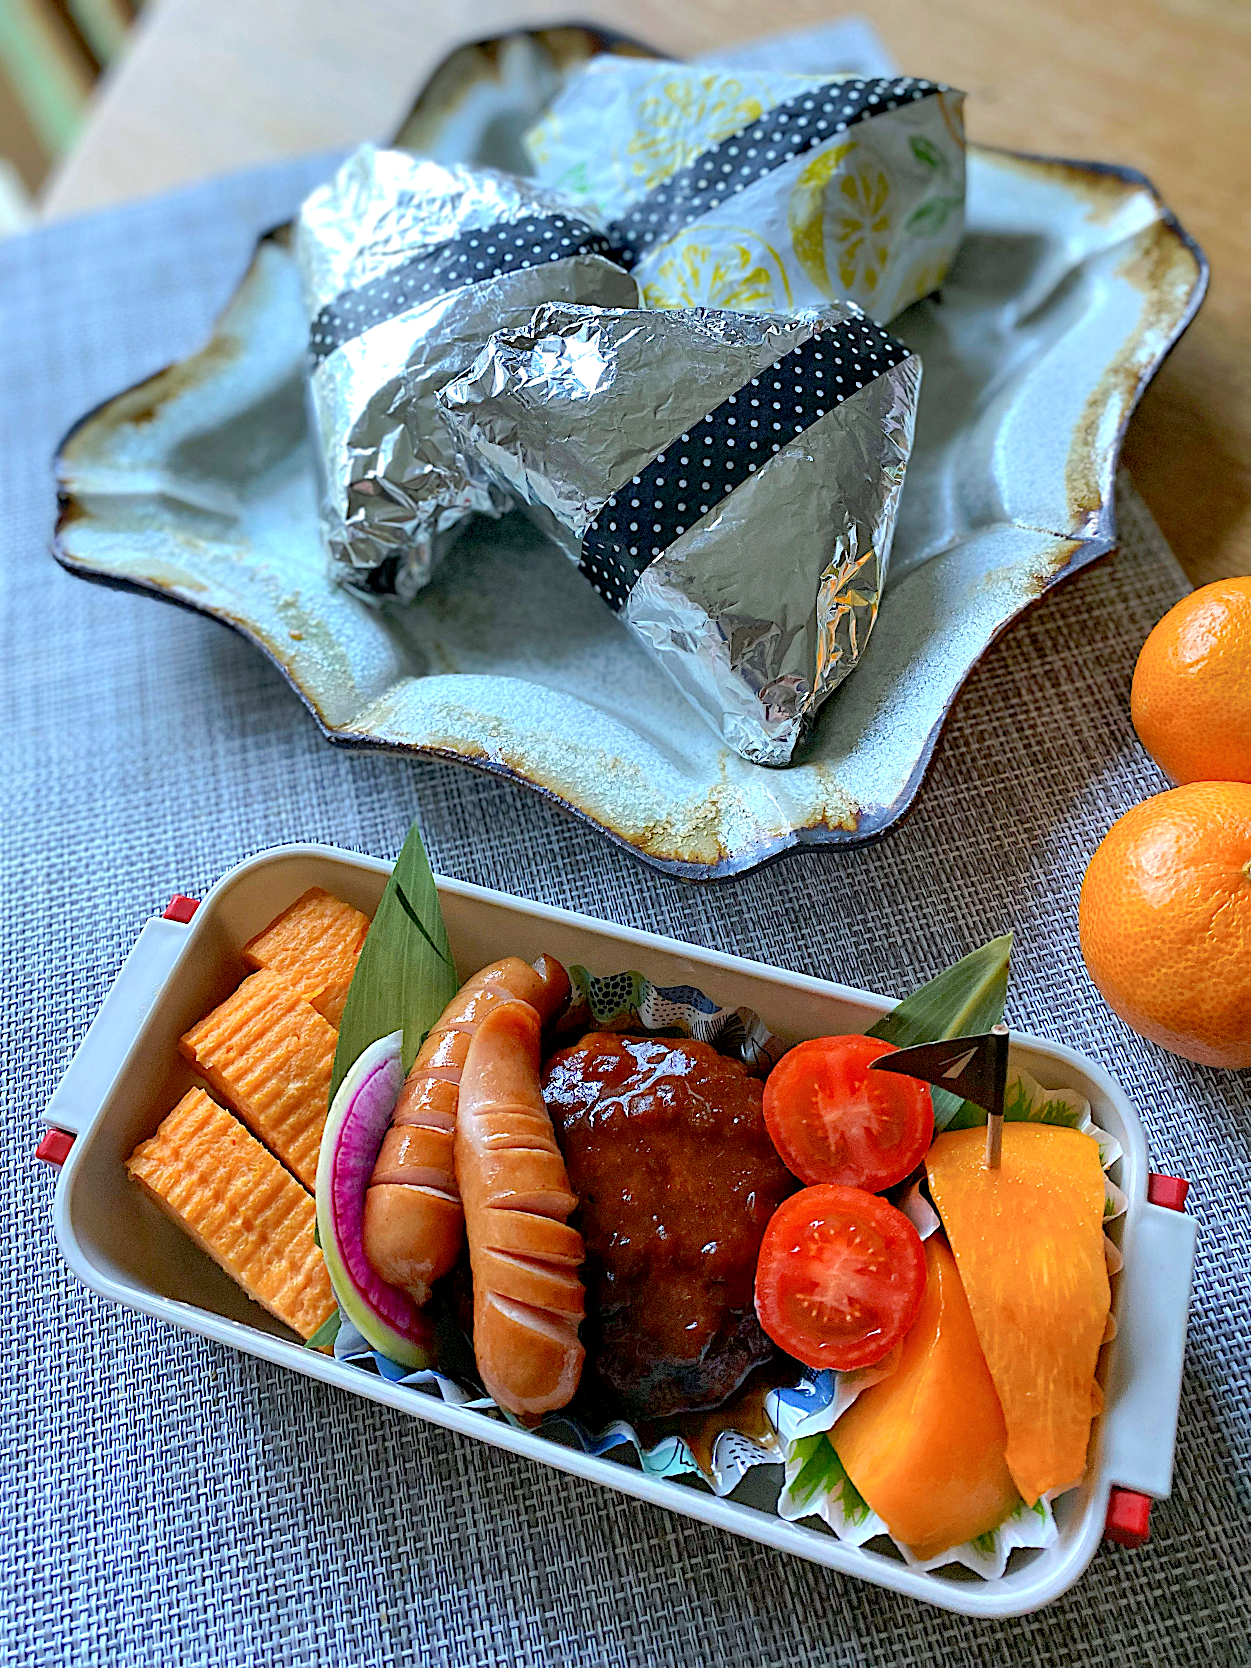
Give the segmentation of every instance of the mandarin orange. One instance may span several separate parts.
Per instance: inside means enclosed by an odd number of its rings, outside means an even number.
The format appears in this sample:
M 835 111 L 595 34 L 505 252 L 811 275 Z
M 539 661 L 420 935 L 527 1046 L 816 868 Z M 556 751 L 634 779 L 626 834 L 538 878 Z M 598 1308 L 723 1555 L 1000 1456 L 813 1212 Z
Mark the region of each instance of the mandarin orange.
M 1234 1068 L 1251 1067 L 1251 783 L 1224 781 L 1185 784 L 1138 804 L 1115 823 L 1093 855 L 1083 883 L 1080 902 L 1080 944 L 1091 978 L 1114 1011 L 1136 1031 L 1175 1053 L 1204 1064 Z
M 1132 681 L 1131 706 L 1132 721 L 1147 751 L 1173 780 L 1180 783 L 1216 780 L 1251 781 L 1251 577 L 1234 577 L 1207 584 L 1183 599 L 1156 624 L 1141 650 Z

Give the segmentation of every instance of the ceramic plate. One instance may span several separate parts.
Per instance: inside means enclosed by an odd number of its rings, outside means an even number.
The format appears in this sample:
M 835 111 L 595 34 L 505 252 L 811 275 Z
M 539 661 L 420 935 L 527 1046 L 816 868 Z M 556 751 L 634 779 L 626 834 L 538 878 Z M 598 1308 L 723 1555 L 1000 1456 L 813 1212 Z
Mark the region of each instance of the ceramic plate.
M 70 432 L 57 458 L 62 505 L 54 552 L 69 572 L 179 602 L 235 626 L 272 658 L 307 703 L 329 741 L 461 761 L 538 790 L 661 870 L 701 881 L 735 875 L 800 844 L 854 844 L 883 834 L 912 804 L 959 686 L 994 637 L 1042 592 L 1114 547 L 1113 484 L 1123 429 L 1142 390 L 1196 310 L 1207 280 L 1204 259 L 1144 178 L 1124 170 L 971 148 L 966 240 L 941 298 L 913 306 L 891 328 L 922 355 L 925 371 L 916 438 L 879 622 L 859 668 L 826 704 L 798 762 L 783 770 L 755 767 L 728 750 L 655 668 L 569 562 L 514 516 L 471 533 L 414 605 L 380 613 L 329 584 L 319 543 L 313 463 L 302 398 L 303 325 L 295 268 L 284 231 L 266 238 L 204 351 L 104 405 Z M 442 157 L 516 164 L 517 135 L 566 66 L 598 43 L 574 30 L 465 48 L 438 72 L 403 132 Z

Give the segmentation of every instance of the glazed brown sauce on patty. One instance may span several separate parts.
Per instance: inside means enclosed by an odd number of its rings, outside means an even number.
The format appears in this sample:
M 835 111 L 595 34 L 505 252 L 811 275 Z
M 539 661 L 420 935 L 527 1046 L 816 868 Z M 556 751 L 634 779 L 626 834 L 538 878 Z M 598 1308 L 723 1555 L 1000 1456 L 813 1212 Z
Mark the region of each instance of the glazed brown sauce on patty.
M 774 1351 L 755 1318 L 753 1303 L 755 1263 L 763 1231 L 778 1204 L 799 1185 L 777 1157 L 762 1120 L 762 1083 L 739 1064 L 699 1041 L 593 1033 L 551 1058 L 544 1076 L 544 1096 L 579 1204 L 574 1220 L 587 1240 L 586 1281 L 593 1314 L 587 1327 L 588 1369 L 601 1393 L 633 1415 L 653 1418 L 721 1403 Z

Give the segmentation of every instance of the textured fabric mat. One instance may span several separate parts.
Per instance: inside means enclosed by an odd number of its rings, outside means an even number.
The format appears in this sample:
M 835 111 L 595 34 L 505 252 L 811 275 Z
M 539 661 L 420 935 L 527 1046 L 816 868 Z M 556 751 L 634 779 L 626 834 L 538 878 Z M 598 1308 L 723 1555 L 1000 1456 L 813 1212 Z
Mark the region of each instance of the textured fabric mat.
M 810 852 L 713 890 L 661 879 L 527 793 L 458 768 L 334 752 L 272 668 L 238 637 L 191 614 L 67 578 L 45 554 L 54 512 L 47 461 L 61 432 L 85 409 L 198 345 L 245 263 L 253 232 L 285 215 L 325 168 L 306 163 L 230 179 L 0 244 L 0 542 L 4 593 L 0 658 L 4 1001 L 3 1246 L 9 1329 L 0 1393 L 3 1421 L 0 1659 L 17 1664 L 893 1664 L 1204 1664 L 1240 1668 L 1251 1659 L 1247 1469 L 1251 1398 L 1247 1264 L 1251 1074 L 1224 1075 L 1179 1061 L 1134 1037 L 1102 1004 L 1084 974 L 1076 946 L 1076 901 L 1085 858 L 1117 813 L 1165 784 L 1132 735 L 1126 699 L 1136 647 L 1185 582 L 1132 488 L 1121 492 L 1122 551 L 1047 597 L 995 647 L 967 685 L 915 813 L 880 845 L 851 852 Z M 1145 1121 L 1154 1167 L 1190 1178 L 1200 1246 L 1173 1497 L 1154 1508 L 1152 1544 L 1132 1553 L 1104 1546 L 1080 1585 L 1042 1614 L 996 1625 L 960 1619 L 543 1469 L 107 1305 L 75 1284 L 55 1253 L 51 1223 L 54 1174 L 32 1160 L 40 1111 L 141 926 L 177 889 L 199 896 L 232 864 L 271 843 L 311 838 L 391 856 L 417 813 L 436 866 L 448 874 L 898 995 L 1009 924 L 1017 933 L 1010 1021 L 1099 1057 L 1126 1087 Z

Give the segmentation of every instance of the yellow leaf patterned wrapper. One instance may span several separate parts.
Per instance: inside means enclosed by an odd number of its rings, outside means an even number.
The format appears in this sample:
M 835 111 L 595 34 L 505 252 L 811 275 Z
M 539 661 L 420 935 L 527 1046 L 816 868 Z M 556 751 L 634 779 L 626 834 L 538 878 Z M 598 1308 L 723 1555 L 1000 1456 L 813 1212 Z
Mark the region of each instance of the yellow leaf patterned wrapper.
M 965 180 L 963 94 L 926 80 L 753 73 L 604 56 L 571 80 L 526 140 L 540 178 L 598 215 L 650 308 L 717 307 L 750 312 L 784 312 L 850 300 L 883 322 L 942 285 L 963 233 Z

